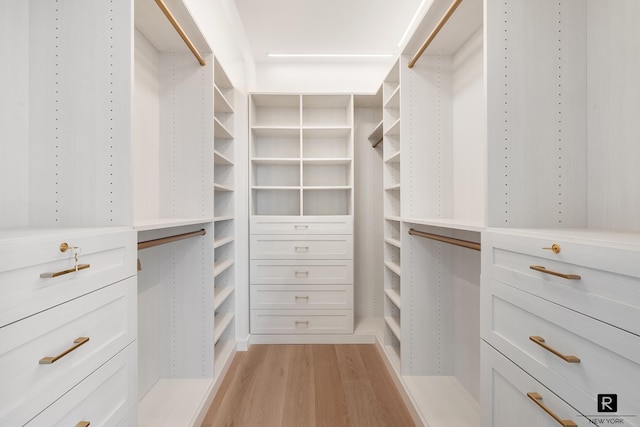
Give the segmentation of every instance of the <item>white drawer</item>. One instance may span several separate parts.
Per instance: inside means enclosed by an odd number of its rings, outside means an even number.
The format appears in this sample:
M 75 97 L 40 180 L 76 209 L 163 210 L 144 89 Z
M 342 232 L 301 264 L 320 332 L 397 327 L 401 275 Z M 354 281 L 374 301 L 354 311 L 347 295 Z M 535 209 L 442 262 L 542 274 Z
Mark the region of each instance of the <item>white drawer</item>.
M 251 284 L 267 284 L 271 285 L 286 284 L 353 284 L 353 260 L 251 260 Z
M 353 306 L 353 285 L 251 285 L 251 309 L 351 309 Z
M 306 236 L 284 235 L 251 235 L 251 259 L 353 259 L 353 239 L 352 235 L 310 235 Z
M 529 375 L 486 343 L 481 342 L 481 379 L 482 393 L 481 391 L 482 427 L 556 427 L 561 425 L 535 403 L 532 398 L 542 398 L 537 401 L 562 420 L 572 421 L 578 426 L 582 427 L 593 426 L 584 416 L 557 396 L 542 384 Z M 530 397 L 527 393 L 537 393 Z
M 113 283 L 136 274 L 135 255 L 137 249 L 135 231 L 126 229 L 110 230 L 106 229 L 71 231 L 59 230 L 53 233 L 0 239 L 0 326 L 3 326 Z M 88 268 L 51 278 L 40 277 L 43 274 L 62 272 L 74 267 L 74 257 L 71 249 L 64 252 L 60 252 L 60 245 L 64 242 L 79 248 L 79 264 L 89 264 Z
M 75 426 L 80 422 L 89 422 L 91 426 L 117 426 L 137 404 L 136 387 L 137 347 L 134 342 L 111 359 L 64 395 L 27 424 L 28 427 Z
M 483 275 L 490 277 L 574 310 L 640 335 L 640 244 L 636 246 L 628 242 L 624 244 L 606 240 L 606 235 L 596 239 L 582 239 L 566 237 L 571 233 L 547 238 L 525 233 L 484 232 L 483 236 L 482 265 Z M 564 278 L 531 269 L 531 266 L 542 266 L 548 271 L 579 276 L 579 280 Z M 557 254 L 542 248 L 551 247 L 555 242 L 562 250 Z M 634 238 L 626 236 L 628 241 Z M 591 235 L 585 231 L 584 236 Z
M 254 334 L 324 334 L 353 333 L 353 310 L 251 310 L 251 332 Z
M 4 327 L 0 329 L 0 366 L 11 368 L 0 370 L 0 425 L 17 426 L 25 423 L 125 347 L 136 339 L 136 278 L 132 277 Z M 87 342 L 50 364 L 38 363 L 42 358 L 58 356 L 76 345 L 75 341 L 81 337 L 90 338 Z
M 624 331 L 496 281 L 487 280 L 483 283 L 482 306 L 482 337 L 506 356 L 550 388 L 570 404 L 586 415 L 597 414 L 597 394 L 617 393 L 619 414 L 640 414 L 640 401 L 638 397 L 638 385 L 640 381 L 640 337 Z M 625 425 L 637 425 L 637 419 L 627 419 Z M 534 340 L 549 348 L 544 348 Z
M 250 222 L 251 234 L 292 234 L 296 235 L 319 234 L 353 234 L 353 216 L 252 216 Z

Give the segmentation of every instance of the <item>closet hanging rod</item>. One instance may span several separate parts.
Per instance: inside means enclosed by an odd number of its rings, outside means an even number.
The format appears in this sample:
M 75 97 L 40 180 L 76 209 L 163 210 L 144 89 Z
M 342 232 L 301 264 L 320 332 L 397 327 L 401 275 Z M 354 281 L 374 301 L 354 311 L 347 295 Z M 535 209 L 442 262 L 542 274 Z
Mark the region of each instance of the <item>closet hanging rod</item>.
M 448 237 L 435 234 L 427 233 L 410 228 L 408 231 L 408 234 L 430 239 L 462 247 L 479 251 L 481 250 L 481 244 L 479 243 Z
M 193 237 L 201 236 L 206 234 L 206 229 L 202 229 L 194 232 L 185 233 L 177 235 L 144 241 L 138 243 L 138 250 L 144 249 L 161 245 Z
M 459 5 L 463 0 L 454 0 L 443 16 L 434 28 L 425 41 L 408 64 L 408 68 L 413 68 L 415 64 L 431 43 L 453 14 Z
M 196 58 L 201 66 L 205 66 L 206 64 L 205 60 L 197 50 L 195 46 L 187 35 L 182 28 L 166 5 L 163 0 L 155 0 L 156 3 L 170 22 L 174 28 L 183 40 L 187 46 Z

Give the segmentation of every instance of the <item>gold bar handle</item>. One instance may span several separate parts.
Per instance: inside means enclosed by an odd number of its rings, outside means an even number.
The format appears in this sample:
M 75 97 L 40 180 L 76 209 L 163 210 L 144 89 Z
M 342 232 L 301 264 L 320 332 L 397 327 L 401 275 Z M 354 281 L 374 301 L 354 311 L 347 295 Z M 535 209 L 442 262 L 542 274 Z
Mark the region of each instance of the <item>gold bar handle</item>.
M 296 246 L 295 248 L 295 252 L 308 252 L 309 248 L 309 246 Z
M 89 337 L 80 337 L 74 340 L 74 345 L 56 356 L 50 357 L 45 357 L 39 360 L 39 364 L 52 364 L 63 357 L 72 352 L 89 341 Z
M 572 280 L 580 280 L 582 276 L 578 275 L 572 274 L 567 274 L 556 272 L 551 270 L 547 270 L 544 266 L 539 266 L 531 265 L 530 269 L 544 273 L 560 277 L 565 279 Z
M 295 271 L 295 276 L 298 277 L 308 277 L 309 273 L 308 271 Z
M 90 422 L 86 421 L 81 421 L 77 423 L 75 427 L 88 427 L 90 426 Z
M 552 411 L 545 405 L 542 402 L 543 399 L 541 395 L 535 392 L 528 392 L 527 395 L 532 401 L 542 409 L 562 426 L 565 427 L 577 427 L 576 423 L 571 420 L 562 420 Z
M 300 321 L 296 320 L 295 323 L 296 328 L 300 326 L 303 326 L 308 327 L 309 325 L 309 321 Z
M 40 274 L 40 278 L 53 278 L 57 277 L 78 271 L 90 268 L 90 264 L 80 264 L 76 267 L 56 272 L 52 272 L 42 273 Z
M 568 363 L 580 363 L 580 359 L 578 357 L 570 355 L 565 355 L 552 348 L 546 344 L 544 338 L 539 336 L 530 336 L 529 339 L 540 346 L 563 360 Z
M 305 300 L 307 303 L 309 300 L 309 296 L 304 296 L 296 295 L 295 298 L 296 303 L 299 300 Z
M 309 226 L 308 225 L 304 225 L 296 224 L 295 226 L 294 224 L 294 229 L 297 230 L 308 230 Z

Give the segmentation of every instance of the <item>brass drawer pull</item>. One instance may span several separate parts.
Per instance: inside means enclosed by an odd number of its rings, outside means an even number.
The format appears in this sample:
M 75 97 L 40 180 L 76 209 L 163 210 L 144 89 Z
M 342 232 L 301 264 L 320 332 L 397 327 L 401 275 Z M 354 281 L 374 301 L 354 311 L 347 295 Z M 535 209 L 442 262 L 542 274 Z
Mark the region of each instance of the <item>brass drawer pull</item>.
M 569 355 L 564 355 L 556 350 L 548 346 L 545 342 L 544 338 L 539 336 L 530 336 L 529 339 L 540 346 L 563 360 L 568 363 L 580 363 L 580 359 L 578 357 Z
M 296 246 L 295 249 L 296 252 L 308 252 L 309 250 L 309 246 Z
M 304 225 L 296 224 L 295 226 L 294 224 L 294 229 L 297 230 L 308 230 L 309 226 L 308 225 Z
M 40 278 L 53 278 L 78 271 L 90 268 L 90 264 L 80 264 L 76 267 L 56 272 L 44 273 L 40 273 Z
M 542 409 L 562 426 L 565 427 L 577 427 L 576 423 L 571 420 L 564 420 L 560 419 L 557 415 L 542 403 L 543 399 L 541 395 L 535 392 L 528 392 L 527 395 L 532 401 Z
M 90 426 L 90 422 L 86 421 L 81 421 L 77 423 L 75 427 L 88 427 Z
M 298 277 L 308 277 L 309 273 L 308 271 L 295 271 L 295 276 Z
M 45 357 L 39 360 L 39 364 L 52 364 L 63 357 L 75 350 L 89 341 L 89 337 L 80 337 L 74 340 L 74 345 L 68 349 L 56 356 L 50 357 Z
M 302 296 L 296 295 L 295 297 L 296 303 L 299 300 L 305 300 L 307 303 L 309 300 L 309 296 Z
M 547 270 L 544 266 L 539 266 L 531 265 L 530 269 L 544 273 L 560 277 L 565 279 L 572 280 L 580 280 L 581 276 L 580 275 L 559 273 L 551 270 Z
M 308 327 L 309 325 L 309 321 L 300 321 L 296 320 L 295 323 L 296 328 L 299 327 L 303 327 L 301 326 Z

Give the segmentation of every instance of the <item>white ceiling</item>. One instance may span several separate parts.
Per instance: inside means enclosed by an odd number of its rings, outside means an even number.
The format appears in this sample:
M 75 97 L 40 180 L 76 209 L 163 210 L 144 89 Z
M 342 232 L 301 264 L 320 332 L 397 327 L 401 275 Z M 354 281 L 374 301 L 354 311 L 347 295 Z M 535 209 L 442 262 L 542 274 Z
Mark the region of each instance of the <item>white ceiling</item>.
M 234 0 L 256 62 L 277 61 L 277 58 L 268 58 L 267 53 L 284 54 L 397 54 L 400 50 L 398 44 L 422 0 Z

